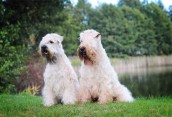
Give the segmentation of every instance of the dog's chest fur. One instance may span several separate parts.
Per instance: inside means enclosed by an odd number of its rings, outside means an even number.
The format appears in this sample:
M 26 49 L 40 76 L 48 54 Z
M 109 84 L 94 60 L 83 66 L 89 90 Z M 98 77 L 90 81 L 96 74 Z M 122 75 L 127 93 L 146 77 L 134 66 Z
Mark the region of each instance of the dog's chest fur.
M 66 83 L 68 79 L 67 78 L 63 70 L 65 70 L 61 68 L 57 65 L 47 65 L 44 73 L 44 82 L 50 86 L 51 86 L 54 93 L 58 95 L 56 96 L 60 97 L 58 98 L 62 97 L 63 94 L 61 93 L 64 92 L 65 86 L 65 81 Z
M 112 66 L 109 64 L 102 64 L 104 65 L 94 66 L 82 66 L 81 70 L 82 76 L 86 76 L 81 78 L 82 82 L 83 82 L 87 83 L 87 87 L 89 90 L 89 91 L 93 97 L 94 99 L 94 97 L 98 97 L 99 93 L 101 92 L 102 88 L 106 87 L 106 88 L 109 92 L 111 94 L 113 93 L 112 88 L 113 87 L 118 84 L 119 84 L 118 77 Z M 86 72 L 82 71 L 84 70 L 88 72 Z

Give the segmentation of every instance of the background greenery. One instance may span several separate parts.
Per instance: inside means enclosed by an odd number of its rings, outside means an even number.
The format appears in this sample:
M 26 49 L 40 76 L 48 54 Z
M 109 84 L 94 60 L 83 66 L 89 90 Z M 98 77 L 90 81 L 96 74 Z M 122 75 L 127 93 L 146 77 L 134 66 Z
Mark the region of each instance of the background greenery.
M 143 56 L 144 55 L 168 55 L 172 53 L 172 6 L 170 6 L 168 11 L 165 10 L 161 1 L 160 0 L 156 3 L 149 3 L 145 0 L 142 3 L 138 0 L 119 0 L 118 5 L 104 4 L 101 5 L 96 8 L 92 8 L 90 4 L 85 0 L 78 0 L 78 2 L 75 6 L 68 0 L 0 0 L 0 28 L 1 26 L 0 35 L 0 93 L 8 92 L 12 93 L 16 92 L 15 86 L 20 80 L 20 76 L 23 69 L 26 69 L 26 63 L 29 59 L 31 61 L 33 57 L 33 53 L 36 53 L 37 48 L 40 41 L 42 37 L 48 33 L 55 32 L 60 34 L 64 36 L 64 41 L 63 43 L 65 51 L 67 55 L 76 55 L 76 50 L 79 44 L 78 37 L 80 32 L 86 29 L 94 29 L 100 32 L 102 36 L 102 42 L 107 52 L 109 57 Z

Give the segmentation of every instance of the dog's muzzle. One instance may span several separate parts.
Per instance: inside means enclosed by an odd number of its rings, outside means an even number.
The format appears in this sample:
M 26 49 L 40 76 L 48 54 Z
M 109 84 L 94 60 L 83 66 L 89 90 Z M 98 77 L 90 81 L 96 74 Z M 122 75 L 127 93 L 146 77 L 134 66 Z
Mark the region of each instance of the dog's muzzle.
M 44 45 L 41 47 L 41 51 L 43 55 L 48 55 L 48 47 Z
M 79 53 L 82 57 L 86 58 L 84 57 L 87 57 L 86 52 L 86 48 L 84 47 L 80 47 L 79 49 Z

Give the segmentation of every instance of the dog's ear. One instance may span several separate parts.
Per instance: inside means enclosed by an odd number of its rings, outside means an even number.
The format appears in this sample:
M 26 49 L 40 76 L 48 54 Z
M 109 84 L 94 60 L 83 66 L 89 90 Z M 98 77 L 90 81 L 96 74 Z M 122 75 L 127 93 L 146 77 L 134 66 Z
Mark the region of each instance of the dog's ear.
M 63 36 L 59 36 L 61 37 L 59 38 L 62 43 L 63 40 Z
M 102 34 L 98 33 L 95 38 L 100 39 L 101 39 L 101 35 Z

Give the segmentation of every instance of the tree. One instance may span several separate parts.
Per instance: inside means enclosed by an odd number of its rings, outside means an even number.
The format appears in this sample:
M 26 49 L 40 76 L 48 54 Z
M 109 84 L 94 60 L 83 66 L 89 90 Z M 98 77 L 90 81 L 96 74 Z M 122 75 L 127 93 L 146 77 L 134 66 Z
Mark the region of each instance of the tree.
M 102 36 L 102 42 L 109 56 L 113 57 L 117 55 L 117 53 L 122 53 L 121 48 L 121 44 L 117 41 L 121 39 L 120 38 L 118 35 L 119 33 L 119 36 L 121 32 L 119 32 L 120 28 L 121 28 L 120 26 L 122 19 L 122 12 L 116 7 L 112 5 L 103 4 L 100 8 L 97 9 L 92 11 L 89 15 L 89 20 L 88 25 L 89 23 L 89 28 L 92 28 L 100 32 Z
M 67 0 L 57 0 L 41 1 L 33 0 L 29 1 L 13 0 L 3 0 L 1 1 L 0 2 L 0 24 L 1 28 L 0 35 L 0 86 L 0 93 L 6 92 L 10 92 L 14 93 L 16 91 L 15 88 L 15 83 L 19 80 L 19 76 L 20 72 L 24 69 L 24 65 L 25 59 L 29 57 L 26 53 L 31 48 L 28 48 L 28 44 L 29 38 L 30 35 L 34 35 L 37 39 L 36 42 L 39 43 L 39 41 L 46 33 L 55 32 L 58 26 L 60 26 L 66 17 L 65 14 L 61 14 L 61 12 L 64 8 L 67 3 Z M 57 25 L 57 27 L 53 27 Z
M 28 0 L 30 1 L 24 0 L 5 0 L 4 3 L 6 10 L 6 12 L 10 12 L 9 11 L 13 12 L 12 16 L 8 19 L 8 22 L 11 24 L 15 24 L 19 22 L 20 22 L 23 30 L 20 32 L 20 36 L 24 42 L 28 41 L 28 39 L 30 35 L 34 35 L 36 38 L 37 39 L 36 42 L 39 43 L 40 39 L 46 34 L 51 32 L 55 32 L 56 31 L 56 27 L 54 29 L 54 26 L 58 26 L 63 22 L 66 16 L 65 16 L 62 14 L 61 13 L 69 1 L 67 0 L 50 0 L 46 1 L 34 0 Z
M 155 34 L 155 38 L 157 41 L 158 45 L 157 50 L 158 50 L 158 54 L 163 54 L 167 55 L 172 53 L 172 32 L 171 34 L 172 30 L 172 24 L 169 17 L 167 16 L 166 12 L 163 11 L 157 4 L 153 3 L 149 4 L 148 5 L 146 11 L 146 13 L 148 17 L 152 18 L 152 21 L 153 19 L 155 25 L 155 29 L 154 29 L 156 36 Z
M 169 8 L 169 12 L 168 13 L 171 20 L 172 22 L 172 5 L 170 5 Z
M 87 26 L 89 18 L 89 16 L 88 15 L 91 10 L 91 4 L 87 2 L 89 1 L 86 0 L 78 0 L 78 4 L 76 5 L 74 13 L 76 17 L 77 20 L 78 18 L 78 22 L 79 20 L 81 24 Z
M 93 11 L 90 13 L 90 17 L 89 24 L 90 28 L 93 28 L 101 32 L 103 44 L 109 56 L 113 57 L 116 56 L 121 57 L 127 55 L 133 56 L 134 55 L 149 55 L 156 54 L 157 44 L 156 40 L 154 38 L 155 34 L 153 30 L 154 29 L 154 25 L 153 21 L 144 14 L 139 11 L 138 9 L 129 7 L 127 6 L 117 7 L 112 5 L 108 5 L 104 4 L 100 9 Z
M 118 5 L 119 7 L 123 6 L 127 6 L 132 8 L 141 9 L 142 7 L 142 5 L 140 1 L 138 0 L 120 0 L 118 1 Z
M 159 7 L 163 10 L 164 10 L 164 6 L 162 2 L 162 0 L 158 0 L 158 3 L 157 3 Z
M 26 48 L 22 42 L 23 41 L 18 41 L 20 37 L 19 32 L 20 34 L 21 28 L 21 23 L 11 24 L 10 19 L 12 19 L 14 14 L 13 14 L 14 12 L 9 10 L 8 11 L 1 0 L 0 5 L 0 17 L 1 15 L 0 23 L 1 27 L 0 36 L 0 93 L 12 93 L 16 92 L 15 83 L 19 80 L 19 76 L 20 72 L 24 69 L 24 65 L 23 62 L 25 58 L 25 56 Z
M 66 54 L 71 55 L 76 55 L 76 52 L 78 47 L 79 41 L 78 42 L 79 34 L 80 32 L 86 29 L 87 29 L 89 17 L 88 18 L 88 14 L 91 9 L 91 5 L 85 0 L 79 0 L 76 6 L 74 7 L 70 4 L 69 3 L 67 8 L 66 6 L 65 12 L 67 15 L 67 17 L 62 26 L 63 33 L 65 37 L 64 43 L 64 47 Z

